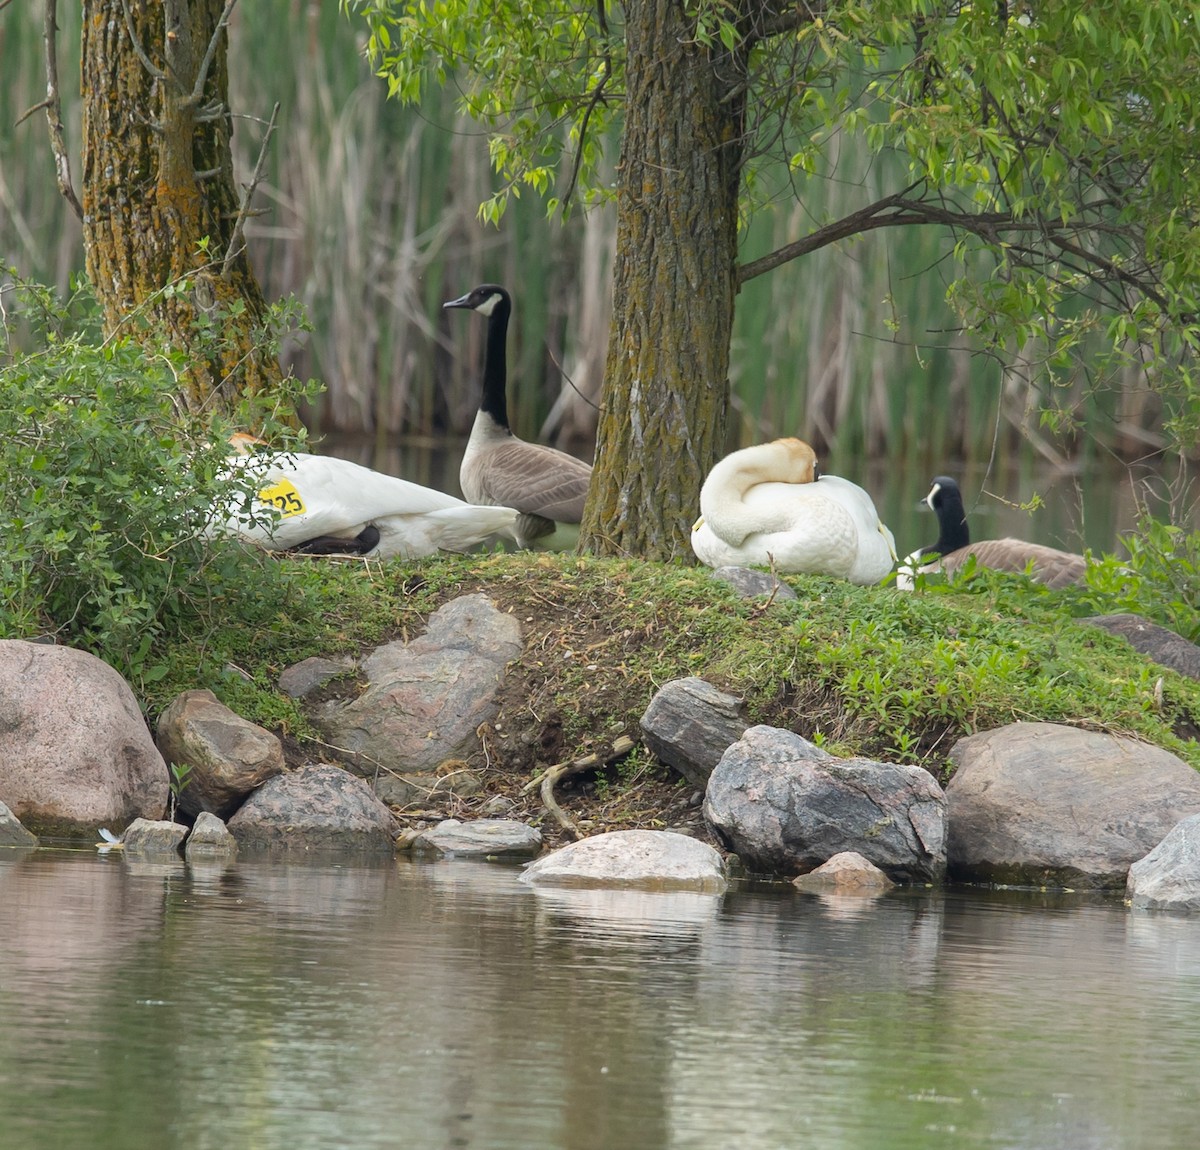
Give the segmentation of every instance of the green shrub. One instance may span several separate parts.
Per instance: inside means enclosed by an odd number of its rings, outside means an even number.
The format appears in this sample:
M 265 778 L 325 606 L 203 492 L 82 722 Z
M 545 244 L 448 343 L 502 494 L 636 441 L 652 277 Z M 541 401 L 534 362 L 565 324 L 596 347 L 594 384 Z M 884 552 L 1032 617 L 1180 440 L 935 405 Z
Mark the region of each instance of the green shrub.
M 175 406 L 181 358 L 167 349 L 149 349 L 126 339 L 100 339 L 94 304 L 82 293 L 60 306 L 44 288 L 18 283 L 5 289 L 0 367 L 0 637 L 47 636 L 100 654 L 138 686 L 163 673 L 151 663 L 156 640 L 227 609 L 231 595 L 241 587 L 286 578 L 278 566 L 236 543 L 205 538 L 211 507 L 247 499 L 247 479 L 231 477 L 224 466 L 229 425 L 188 415 Z

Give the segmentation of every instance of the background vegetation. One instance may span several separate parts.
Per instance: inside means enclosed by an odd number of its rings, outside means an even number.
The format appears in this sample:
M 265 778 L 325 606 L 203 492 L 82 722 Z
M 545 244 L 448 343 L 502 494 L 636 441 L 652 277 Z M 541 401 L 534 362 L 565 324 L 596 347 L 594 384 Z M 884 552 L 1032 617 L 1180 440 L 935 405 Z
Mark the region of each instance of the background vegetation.
M 327 391 L 305 418 L 314 430 L 384 437 L 465 434 L 474 413 L 481 324 L 450 334 L 439 305 L 486 278 L 507 283 L 518 298 L 512 342 L 515 426 L 587 454 L 608 333 L 607 281 L 615 225 L 610 206 L 579 212 L 561 229 L 532 198 L 513 204 L 498 228 L 478 222 L 477 209 L 492 190 L 487 148 L 478 128 L 455 117 L 451 93 L 433 93 L 418 112 L 389 102 L 361 56 L 362 29 L 327 3 L 282 0 L 235 9 L 230 65 L 239 170 L 252 169 L 270 107 L 280 100 L 280 126 L 258 202 L 267 211 L 250 225 L 252 258 L 269 300 L 294 294 L 308 309 L 313 332 L 285 347 L 285 359 L 300 377 L 321 378 Z M 732 363 L 736 439 L 744 443 L 784 433 L 803 433 L 836 459 L 919 458 L 922 471 L 945 470 L 945 464 L 1037 458 L 1086 467 L 1097 455 L 1138 460 L 1162 446 L 1160 405 L 1135 371 L 1100 388 L 1081 378 L 1051 398 L 1035 393 L 1016 360 L 1002 366 L 979 354 L 940 295 L 915 273 L 942 266 L 949 283 L 953 258 L 947 239 L 932 228 L 894 229 L 837 246 L 747 283 L 739 296 Z M 40 17 L 31 6 L 13 6 L 0 22 L 0 262 L 63 289 L 83 264 L 78 226 L 56 194 L 43 116 L 13 124 L 44 95 Z M 855 182 L 859 195 L 889 185 L 885 168 L 868 169 L 859 143 L 844 138 L 801 195 L 756 218 L 743 243 L 748 260 L 797 237 Z M 78 8 L 60 4 L 59 56 L 69 147 L 78 156 Z M 1087 425 L 1088 436 L 1062 442 L 1039 423 L 1038 409 L 1050 399 Z

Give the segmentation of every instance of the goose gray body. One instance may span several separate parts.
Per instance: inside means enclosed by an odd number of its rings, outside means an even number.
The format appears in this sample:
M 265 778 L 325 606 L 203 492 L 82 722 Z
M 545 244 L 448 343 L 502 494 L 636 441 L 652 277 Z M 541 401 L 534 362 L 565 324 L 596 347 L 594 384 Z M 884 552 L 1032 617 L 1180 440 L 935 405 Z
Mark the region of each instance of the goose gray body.
M 971 542 L 962 495 L 956 481 L 946 476 L 937 476 L 923 502 L 938 515 L 939 533 L 938 541 L 915 552 L 904 561 L 896 584 L 902 589 L 912 589 L 913 572 L 953 574 L 972 558 L 978 566 L 1013 573 L 1029 572 L 1035 581 L 1055 589 L 1083 582 L 1088 562 L 1082 555 L 1011 537 Z
M 466 499 L 473 504 L 500 505 L 515 508 L 519 514 L 516 526 L 518 546 L 527 546 L 554 533 L 559 524 L 577 525 L 581 521 L 592 469 L 589 464 L 555 448 L 525 441 L 512 434 L 507 415 L 506 337 L 512 302 L 505 288 L 487 283 L 442 306 L 476 311 L 488 319 L 481 401 L 460 468 L 460 485 Z

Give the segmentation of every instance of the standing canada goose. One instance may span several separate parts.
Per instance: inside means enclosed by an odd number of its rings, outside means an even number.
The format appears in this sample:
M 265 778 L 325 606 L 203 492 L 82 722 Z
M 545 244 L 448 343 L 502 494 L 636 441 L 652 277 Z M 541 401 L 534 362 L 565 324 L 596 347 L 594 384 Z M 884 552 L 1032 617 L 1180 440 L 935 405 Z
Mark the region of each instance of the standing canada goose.
M 929 492 L 923 502 L 937 514 L 940 533 L 936 542 L 913 553 L 904 560 L 897 577 L 897 587 L 903 590 L 912 590 L 914 571 L 924 574 L 936 572 L 954 573 L 973 556 L 978 566 L 1000 571 L 1019 573 L 1029 571 L 1033 580 L 1051 587 L 1063 587 L 1083 581 L 1087 565 L 1084 556 L 1011 537 L 971 543 L 962 494 L 956 480 L 945 475 L 934 478 Z
M 692 528 L 692 550 L 707 566 L 740 565 L 771 565 L 783 572 L 833 575 L 861 585 L 876 584 L 890 572 L 895 561 L 894 536 L 881 522 L 868 492 L 841 477 L 819 474 L 813 448 L 798 439 L 784 438 L 731 453 L 713 467 L 701 488 L 700 502 L 701 517 Z
M 230 465 L 253 475 L 257 493 L 250 508 L 229 508 L 209 529 L 257 543 L 269 550 L 324 555 L 418 558 L 441 550 L 465 551 L 497 533 L 515 539 L 516 511 L 507 507 L 470 505 L 451 495 L 335 457 L 261 450 L 261 441 L 239 433 L 230 438 L 235 454 Z
M 475 504 L 503 504 L 521 512 L 517 522 L 517 545 L 526 547 L 555 533 L 558 524 L 577 525 L 581 522 L 592 466 L 557 449 L 524 441 L 513 434 L 508 423 L 506 395 L 506 335 L 512 304 L 506 289 L 494 284 L 485 284 L 442 306 L 474 310 L 488 319 L 481 401 L 460 468 L 460 484 L 465 497 Z

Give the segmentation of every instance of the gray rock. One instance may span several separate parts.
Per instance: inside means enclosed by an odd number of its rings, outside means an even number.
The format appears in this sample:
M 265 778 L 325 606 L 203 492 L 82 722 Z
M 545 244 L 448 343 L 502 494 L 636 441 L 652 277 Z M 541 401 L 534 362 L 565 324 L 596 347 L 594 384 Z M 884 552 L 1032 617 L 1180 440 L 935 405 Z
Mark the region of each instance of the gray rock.
M 393 849 L 393 822 L 391 814 L 364 781 L 339 768 L 328 766 L 309 766 L 271 779 L 248 798 L 227 825 L 242 852 L 275 851 L 325 853 L 330 852 L 391 853 Z
M 845 895 L 863 895 L 874 896 L 892 888 L 896 885 L 885 873 L 857 852 L 850 851 L 837 854 L 811 872 L 798 876 L 792 880 L 795 887 L 806 892 Z
M 515 820 L 503 819 L 483 819 L 464 822 L 454 819 L 448 819 L 417 835 L 411 845 L 412 852 L 420 854 L 433 854 L 442 857 L 473 857 L 528 858 L 538 855 L 542 848 L 542 835 L 537 829 Z
M 222 859 L 233 858 L 237 853 L 237 841 L 220 818 L 211 812 L 202 812 L 197 817 L 185 845 L 185 856 L 190 863 L 200 859 Z
M 168 795 L 168 770 L 152 739 L 131 689 L 118 672 L 90 654 L 67 647 L 0 639 L 0 799 L 30 831 L 51 834 L 93 836 L 101 824 L 119 830 L 137 817 L 160 818 L 165 811 Z
M 724 864 L 720 854 L 710 846 L 687 836 L 664 831 L 631 830 L 605 833 L 570 844 L 528 864 L 519 880 L 536 886 L 633 888 L 660 891 L 685 890 L 720 893 L 726 886 Z
M 719 690 L 701 678 L 691 677 L 668 682 L 655 695 L 640 722 L 646 745 L 658 758 L 681 774 L 694 786 L 704 789 L 712 771 L 726 749 L 741 737 L 748 725 L 741 716 L 740 700 Z
M 174 822 L 139 818 L 129 825 L 123 836 L 124 849 L 126 857 L 178 856 L 184 839 L 187 834 L 187 827 Z
M 1182 820 L 1145 856 L 1132 864 L 1127 877 L 1126 897 L 1134 908 L 1191 911 L 1200 910 L 1200 813 Z
M 280 673 L 278 682 L 281 690 L 292 698 L 303 699 L 319 690 L 332 680 L 355 670 L 356 666 L 355 662 L 348 658 L 310 657 L 286 668 Z
M 839 760 L 790 731 L 755 725 L 725 752 L 709 780 L 704 806 L 705 818 L 751 871 L 791 875 L 808 872 L 842 851 L 856 851 L 898 882 L 940 882 L 945 872 L 945 796 L 934 778 L 922 768 L 862 760 Z
M 1200 811 L 1200 774 L 1168 751 L 1127 738 L 1047 723 L 1017 723 L 960 739 L 949 755 L 957 770 L 946 789 L 949 825 L 948 866 L 951 879 L 1017 885 L 1096 889 L 1124 887 L 1130 865 L 1151 850 L 1179 820 Z
M 1123 638 L 1137 650 L 1160 665 L 1194 679 L 1200 679 L 1200 647 L 1172 631 L 1137 615 L 1106 615 L 1087 618 L 1080 622 L 1100 627 Z
M 507 664 L 521 654 L 521 627 L 513 616 L 498 611 L 485 595 L 466 595 L 445 605 L 430 617 L 425 635 L 406 643 L 398 641 L 377 648 L 360 665 L 369 685 L 351 702 L 330 701 L 319 707 L 314 717 L 330 744 L 349 755 L 348 763 L 355 772 L 372 779 L 380 769 L 402 775 L 433 772 L 444 760 L 463 759 L 479 748 L 477 728 L 497 715 L 496 692 Z
M 0 802 L 0 847 L 36 847 L 39 840 L 21 824 L 4 803 Z
M 225 817 L 233 813 L 245 797 L 268 779 L 281 773 L 284 767 L 283 748 L 278 738 L 264 729 L 242 718 L 225 706 L 209 690 L 188 690 L 176 697 L 162 713 L 158 726 L 157 745 L 167 764 L 186 765 L 189 769 L 179 800 L 180 809 L 191 816 L 205 811 Z
M 793 600 L 797 598 L 795 591 L 789 586 L 767 572 L 736 566 L 721 566 L 711 571 L 711 577 L 730 584 L 741 598 L 756 598 L 763 597 L 772 598 L 776 601 Z

